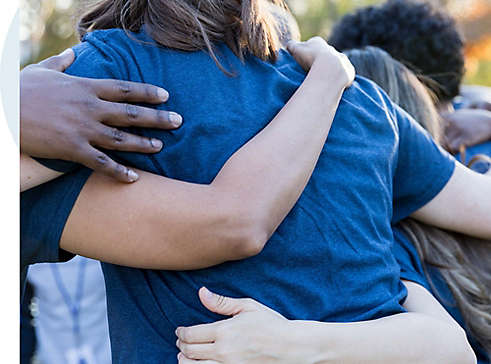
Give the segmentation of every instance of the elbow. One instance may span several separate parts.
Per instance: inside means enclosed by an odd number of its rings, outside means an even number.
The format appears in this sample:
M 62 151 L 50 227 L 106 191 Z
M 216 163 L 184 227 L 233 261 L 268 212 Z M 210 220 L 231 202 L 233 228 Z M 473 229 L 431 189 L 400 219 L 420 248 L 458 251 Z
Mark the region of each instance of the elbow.
M 466 332 L 461 328 L 459 326 L 459 331 L 460 331 L 456 340 L 460 343 L 460 357 L 458 362 L 464 364 L 475 364 L 477 363 L 477 359 L 476 355 L 467 338 Z
M 234 255 L 233 260 L 240 260 L 252 257 L 261 253 L 273 232 L 268 226 L 267 221 L 261 214 L 254 213 L 252 209 L 242 206 L 241 208 L 237 208 L 228 214 L 227 223 L 227 236 L 229 237 L 227 245 L 231 247 Z
M 234 248 L 236 255 L 236 260 L 246 259 L 257 255 L 261 253 L 269 238 L 269 235 L 267 231 L 259 226 L 258 225 L 248 224 L 249 226 L 242 227 L 237 233 L 238 234 L 235 239 Z
M 476 356 L 471 346 L 468 341 L 467 336 L 464 330 L 459 326 L 455 325 L 451 325 L 448 329 L 446 335 L 442 335 L 442 342 L 445 346 L 445 363 L 466 364 L 476 364 L 477 360 Z

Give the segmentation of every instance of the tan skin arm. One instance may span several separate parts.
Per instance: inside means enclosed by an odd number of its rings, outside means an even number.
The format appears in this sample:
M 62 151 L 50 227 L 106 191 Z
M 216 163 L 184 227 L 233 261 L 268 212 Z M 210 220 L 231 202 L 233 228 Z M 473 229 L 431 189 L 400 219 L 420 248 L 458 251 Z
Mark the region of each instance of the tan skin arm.
M 139 181 L 130 185 L 124 185 L 98 174 L 93 174 L 84 186 L 67 222 L 59 246 L 70 252 L 117 264 L 152 269 L 197 269 L 236 259 L 241 259 L 258 253 L 295 203 L 309 179 L 329 131 L 343 90 L 354 79 L 354 70 L 343 55 L 336 52 L 318 37 L 309 43 L 292 46 L 291 51 L 306 69 L 311 69 L 305 81 L 288 103 L 269 125 L 231 157 L 210 185 L 196 185 L 141 172 Z

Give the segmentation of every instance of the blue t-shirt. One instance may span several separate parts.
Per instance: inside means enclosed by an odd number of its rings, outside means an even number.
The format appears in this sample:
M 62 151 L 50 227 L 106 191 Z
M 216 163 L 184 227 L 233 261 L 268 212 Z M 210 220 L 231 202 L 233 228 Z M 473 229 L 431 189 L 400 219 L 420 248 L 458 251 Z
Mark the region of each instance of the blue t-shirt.
M 196 271 L 178 272 L 133 269 L 104 263 L 113 363 L 176 363 L 175 327 L 214 321 L 223 317 L 208 312 L 200 303 L 197 294 L 201 285 L 231 297 L 252 297 L 289 318 L 339 322 L 366 320 L 403 312 L 401 304 L 407 294 L 400 280 L 400 268 L 392 253 L 393 235 L 391 224 L 401 220 L 430 201 L 445 185 L 453 172 L 455 160 L 434 143 L 429 135 L 401 109 L 394 105 L 372 81 L 357 77 L 352 87 L 345 91 L 327 141 L 313 174 L 301 197 L 260 254 L 251 258 Z M 181 180 L 199 183 L 210 183 L 230 156 L 263 128 L 282 108 L 304 79 L 305 74 L 288 53 L 281 51 L 277 63 L 271 64 L 250 56 L 242 63 L 224 44 L 216 46 L 224 64 L 236 77 L 226 76 L 205 52 L 182 52 L 158 47 L 142 32 L 128 37 L 121 29 L 91 32 L 75 49 L 77 58 L 67 73 L 98 78 L 116 78 L 153 84 L 170 89 L 172 97 L 163 107 L 181 112 L 185 121 L 179 131 L 137 130 L 140 134 L 164 140 L 165 148 L 156 155 L 117 152 L 111 154 L 124 163 L 158 174 Z M 41 216 L 22 227 L 27 235 L 65 224 L 64 220 L 45 221 Z M 59 192 L 46 186 L 40 198 L 53 209 L 65 208 L 69 201 L 60 200 Z M 75 184 L 66 179 L 60 183 Z
M 75 173 L 69 173 L 49 183 L 38 186 L 22 193 L 20 201 L 20 221 L 21 225 L 20 236 L 20 267 L 21 273 L 20 286 L 21 298 L 23 295 L 29 265 L 39 263 L 51 263 L 64 262 L 69 260 L 75 256 L 59 248 L 59 242 L 67 219 L 83 185 L 91 174 L 90 170 L 86 169 Z M 48 196 L 50 191 L 57 191 L 53 201 L 49 201 L 44 197 L 45 191 Z M 53 224 L 48 227 L 40 228 L 41 224 Z M 57 161 L 52 161 L 54 165 Z
M 396 228 L 394 230 L 395 241 L 394 248 L 394 254 L 401 268 L 401 278 L 407 280 L 420 284 L 432 293 L 455 320 L 466 330 L 466 326 L 463 317 L 458 308 L 451 292 L 443 277 L 440 273 L 438 268 L 428 265 L 425 267 L 430 279 L 427 276 L 421 260 L 415 247 L 400 229 Z M 477 154 L 483 154 L 491 157 L 491 142 L 487 142 L 467 149 L 467 161 Z M 479 364 L 490 364 L 491 362 L 483 349 L 470 334 L 467 329 L 469 340 L 476 354 Z M 476 172 L 485 173 L 487 170 L 481 170 L 482 164 Z M 456 156 L 459 160 L 461 156 Z

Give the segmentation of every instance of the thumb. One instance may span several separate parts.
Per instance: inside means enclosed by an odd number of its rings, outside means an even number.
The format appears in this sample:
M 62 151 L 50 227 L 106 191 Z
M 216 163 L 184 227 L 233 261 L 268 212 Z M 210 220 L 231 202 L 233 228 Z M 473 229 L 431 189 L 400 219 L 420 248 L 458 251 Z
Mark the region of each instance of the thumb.
M 199 297 L 203 305 L 209 310 L 215 313 L 220 314 L 226 316 L 234 316 L 242 312 L 248 311 L 252 311 L 258 308 L 258 303 L 251 299 L 246 298 L 244 299 L 240 299 L 227 297 L 216 294 L 210 291 L 207 288 L 203 287 L 199 291 Z
M 65 71 L 73 62 L 75 58 L 74 52 L 70 47 L 60 54 L 56 56 L 51 57 L 39 63 L 39 66 L 49 69 L 61 72 Z

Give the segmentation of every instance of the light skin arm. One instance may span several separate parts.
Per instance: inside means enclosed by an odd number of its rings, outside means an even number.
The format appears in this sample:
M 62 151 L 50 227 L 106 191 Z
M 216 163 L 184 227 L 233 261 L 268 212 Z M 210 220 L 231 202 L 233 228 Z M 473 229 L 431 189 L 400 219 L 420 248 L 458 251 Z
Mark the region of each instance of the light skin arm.
M 441 228 L 462 233 L 482 239 L 491 240 L 491 180 L 488 176 L 477 173 L 469 169 L 457 162 L 456 167 L 452 176 L 447 184 L 440 193 L 427 204 L 413 214 L 412 217 L 427 224 Z
M 371 321 L 350 323 L 329 323 L 309 321 L 290 321 L 268 308 L 251 299 L 234 299 L 218 296 L 204 289 L 200 290 L 200 298 L 205 307 L 214 312 L 234 317 L 223 321 L 175 330 L 178 337 L 177 345 L 181 352 L 179 356 L 179 364 L 228 364 L 236 363 L 238 357 L 243 364 L 296 364 L 300 363 L 313 364 L 341 363 L 346 364 L 376 363 L 405 364 L 415 363 L 422 364 L 442 363 L 455 364 L 475 363 L 476 359 L 464 332 L 427 290 L 413 283 L 406 282 L 409 294 L 404 307 L 410 312 L 390 316 Z
M 305 81 L 288 103 L 269 125 L 230 158 L 210 185 L 196 185 L 138 171 L 140 178 L 137 183 L 125 185 L 99 174 L 93 174 L 83 188 L 65 226 L 59 246 L 70 252 L 116 264 L 153 269 L 197 269 L 257 254 L 295 203 L 309 179 L 329 131 L 343 90 L 353 80 L 354 72 L 344 55 L 338 54 L 321 39 L 291 46 L 291 51 L 304 67 L 311 69 Z

